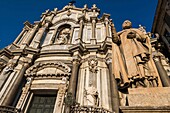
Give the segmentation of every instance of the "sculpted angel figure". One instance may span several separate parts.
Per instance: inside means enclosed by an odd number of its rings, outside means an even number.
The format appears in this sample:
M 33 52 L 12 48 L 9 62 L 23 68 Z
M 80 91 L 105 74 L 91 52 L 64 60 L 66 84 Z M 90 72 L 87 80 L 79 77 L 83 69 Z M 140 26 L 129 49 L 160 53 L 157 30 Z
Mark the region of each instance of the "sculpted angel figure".
M 120 65 L 121 63 L 121 66 L 112 72 L 115 74 L 115 78 L 118 80 L 118 84 L 123 86 L 128 85 L 131 87 L 154 87 L 158 86 L 158 74 L 154 63 L 151 54 L 151 49 L 150 39 L 146 32 L 143 32 L 139 29 L 132 28 L 132 23 L 128 20 L 127 20 L 122 24 L 123 30 L 117 33 L 117 37 L 113 37 L 118 39 L 120 44 L 119 47 L 115 47 L 116 50 L 117 48 L 117 54 L 113 53 L 113 55 L 118 55 L 114 57 L 118 57 L 114 64 Z M 119 71 L 119 73 L 117 72 L 116 71 L 116 70 Z M 113 67 L 115 66 L 117 65 L 113 65 Z M 112 45 L 115 46 L 117 45 Z

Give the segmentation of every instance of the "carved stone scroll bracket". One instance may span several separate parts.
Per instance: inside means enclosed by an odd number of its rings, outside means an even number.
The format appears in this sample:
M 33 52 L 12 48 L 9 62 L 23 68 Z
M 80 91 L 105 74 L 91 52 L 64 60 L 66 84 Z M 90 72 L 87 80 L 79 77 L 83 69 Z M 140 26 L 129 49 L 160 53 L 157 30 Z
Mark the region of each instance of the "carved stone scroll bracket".
M 29 78 L 31 77 L 27 78 L 27 83 L 26 83 L 24 88 L 23 86 L 22 93 L 16 107 L 17 108 L 22 110 L 23 108 L 24 103 L 26 100 L 29 94 L 30 87 L 32 82 L 33 78 Z
M 58 92 L 57 101 L 57 106 L 61 106 L 63 102 L 66 91 L 66 87 L 61 87 Z
M 4 67 L 4 68 L 2 72 L 3 73 L 3 75 L 10 75 L 10 73 L 14 71 L 15 63 L 11 60 L 7 63 L 6 67 Z M 5 65 L 4 66 L 5 66 Z

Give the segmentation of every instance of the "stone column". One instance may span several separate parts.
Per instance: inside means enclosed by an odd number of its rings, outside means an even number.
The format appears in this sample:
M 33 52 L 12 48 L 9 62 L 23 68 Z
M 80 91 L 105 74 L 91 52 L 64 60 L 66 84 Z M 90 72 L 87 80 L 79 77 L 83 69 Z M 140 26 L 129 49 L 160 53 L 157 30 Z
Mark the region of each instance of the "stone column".
M 55 40 L 58 30 L 56 28 L 55 30 L 52 37 L 50 41 L 50 44 L 53 44 Z
M 72 72 L 69 82 L 68 92 L 71 92 L 74 97 L 75 97 L 76 88 L 77 84 L 78 73 L 79 61 L 77 58 L 75 59 L 73 59 L 73 63 Z
M 46 32 L 47 27 L 48 29 L 49 23 L 46 23 L 45 25 L 38 30 L 37 35 L 31 44 L 31 46 L 34 46 L 32 47 L 37 48 L 39 45 L 42 38 L 44 34 L 44 32 Z
M 102 17 L 103 20 L 105 24 L 106 32 L 106 37 L 109 37 L 110 36 L 109 29 L 109 22 L 110 14 L 108 14 L 104 13 Z
M 79 59 L 78 58 L 74 58 L 73 60 L 73 64 L 71 76 L 69 81 L 69 85 L 68 89 L 67 94 L 71 94 L 72 98 L 75 100 L 76 99 L 76 95 L 74 94 L 76 94 L 76 90 L 78 77 L 78 71 L 80 70 L 78 70 L 80 63 L 79 64 Z M 65 112 L 63 113 L 70 113 L 70 106 L 66 106 L 65 108 Z
M 10 106 L 12 103 L 14 99 L 17 92 L 17 90 L 20 84 L 25 72 L 29 65 L 28 63 L 24 63 L 22 64 L 17 64 L 19 65 L 23 65 L 21 67 L 19 66 L 21 69 L 19 73 L 15 75 L 17 76 L 17 77 L 13 85 L 9 91 L 7 96 L 5 98 L 3 103 L 1 104 L 5 106 Z
M 119 96 L 118 92 L 117 83 L 113 74 L 112 73 L 112 60 L 110 57 L 108 60 L 107 58 L 107 62 L 109 69 L 110 82 L 111 94 L 111 100 L 112 108 L 113 112 L 118 113 L 119 113 L 119 107 L 120 103 L 119 100 Z
M 84 24 L 84 16 L 83 16 L 79 18 L 80 27 L 78 35 L 78 44 L 81 40 L 82 42 L 82 37 Z
M 164 87 L 170 87 L 170 80 L 167 74 L 167 73 L 161 63 L 158 57 L 155 57 L 154 60 L 156 66 L 161 80 Z
M 27 45 L 29 45 L 33 38 L 39 26 L 39 24 L 38 22 L 30 32 L 30 34 L 27 38 L 26 42 L 24 43 Z
M 96 33 L 96 28 L 95 30 L 96 26 L 96 21 L 97 17 L 91 17 L 92 27 L 92 33 L 91 44 L 96 44 L 96 35 L 95 37 Z
M 106 37 L 109 37 L 110 36 L 109 33 L 110 35 L 109 30 L 109 22 L 108 18 L 105 18 L 104 22 L 105 20 L 106 32 Z
M 19 35 L 18 36 L 13 43 L 16 44 L 17 44 L 23 35 L 26 31 L 26 29 L 24 27 L 23 29 Z

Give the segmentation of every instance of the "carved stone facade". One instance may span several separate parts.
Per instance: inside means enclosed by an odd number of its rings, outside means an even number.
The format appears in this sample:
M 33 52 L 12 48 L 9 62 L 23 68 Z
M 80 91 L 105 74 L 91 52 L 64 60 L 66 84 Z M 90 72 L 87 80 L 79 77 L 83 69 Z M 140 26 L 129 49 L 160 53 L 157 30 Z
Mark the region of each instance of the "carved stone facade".
M 101 18 L 98 17 L 100 11 L 95 4 L 90 8 L 86 5 L 82 8 L 77 8 L 71 2 L 62 9 L 60 11 L 56 8 L 52 11 L 47 10 L 46 12 L 42 13 L 41 20 L 32 24 L 28 22 L 23 23 L 25 26 L 19 35 L 13 43 L 3 49 L 0 54 L 0 112 L 3 110 L 11 110 L 17 113 L 21 112 L 28 113 L 74 113 L 78 112 L 84 113 L 88 112 L 117 113 L 121 112 L 126 113 L 143 112 L 170 112 L 170 99 L 169 93 L 170 82 L 165 68 L 170 69 L 169 65 L 164 54 L 160 53 L 156 47 L 156 40 L 151 39 L 151 35 L 141 26 L 138 28 L 132 28 L 132 23 L 129 21 L 125 21 L 122 26 L 123 30 L 117 33 L 109 14 L 103 14 Z

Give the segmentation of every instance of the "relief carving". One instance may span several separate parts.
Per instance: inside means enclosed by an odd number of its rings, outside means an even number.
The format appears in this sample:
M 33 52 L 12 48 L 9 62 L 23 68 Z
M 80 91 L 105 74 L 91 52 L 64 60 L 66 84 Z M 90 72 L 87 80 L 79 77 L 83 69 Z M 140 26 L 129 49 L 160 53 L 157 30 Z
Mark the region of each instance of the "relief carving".
M 9 62 L 5 68 L 4 69 L 4 73 L 2 74 L 7 74 L 13 71 L 15 64 L 13 62 Z
M 58 94 L 58 100 L 57 105 L 60 106 L 62 102 L 64 96 L 66 92 L 66 88 L 60 88 Z
M 70 74 L 71 70 L 71 68 L 65 64 L 59 61 L 57 62 L 45 62 L 37 63 L 32 66 L 26 71 L 26 75 L 30 75 L 31 73 L 31 75 L 38 74 L 36 73 L 42 70 L 48 68 L 46 69 L 53 68 L 60 69 L 58 71 L 53 74 Z M 47 72 L 43 74 L 49 74 Z
M 96 73 L 97 71 L 97 67 L 98 63 L 97 59 L 90 59 L 88 62 L 90 71 L 93 73 Z
M 70 39 L 70 31 L 71 33 L 70 28 L 65 28 L 61 31 L 60 32 L 58 38 L 56 40 L 55 44 L 61 44 L 59 45 L 63 44 L 67 44 L 68 42 L 69 37 Z
M 117 53 L 112 57 L 118 57 L 118 61 L 114 60 L 113 62 L 117 62 L 117 63 L 118 65 L 122 65 L 120 66 L 115 71 L 114 69 L 115 78 L 117 79 L 119 87 L 126 87 L 124 86 L 129 87 L 154 87 L 158 86 L 158 75 L 157 71 L 154 67 L 155 65 L 152 58 L 151 54 L 151 50 L 150 37 L 146 34 L 145 30 L 141 27 L 138 29 L 130 28 L 132 27 L 132 23 L 130 21 L 126 20 L 123 24 L 122 26 L 124 30 L 118 33 L 118 37 L 121 43 L 120 46 L 120 50 L 118 50 L 118 51 L 120 55 L 116 55 Z M 112 66 L 114 66 L 118 67 L 116 64 L 115 66 L 116 63 L 112 63 L 115 64 Z

